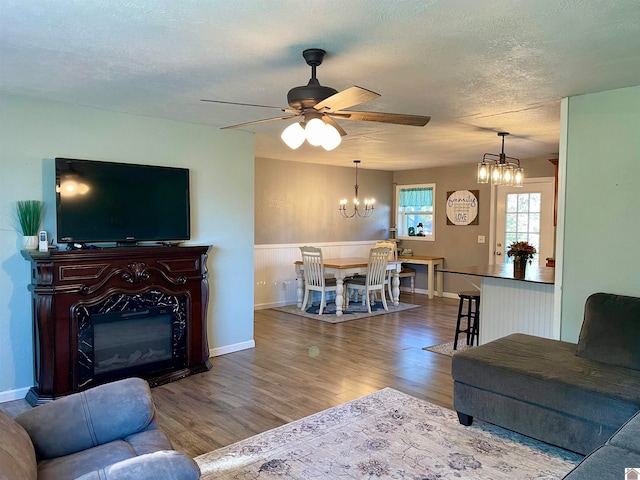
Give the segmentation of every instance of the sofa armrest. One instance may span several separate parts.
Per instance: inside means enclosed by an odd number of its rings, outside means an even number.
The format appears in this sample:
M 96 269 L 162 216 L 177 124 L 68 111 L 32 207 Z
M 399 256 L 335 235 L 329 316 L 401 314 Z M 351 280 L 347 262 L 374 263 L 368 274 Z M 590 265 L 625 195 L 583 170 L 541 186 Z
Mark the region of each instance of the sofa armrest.
M 114 464 L 108 467 L 88 473 L 75 480 L 128 480 L 132 479 L 141 480 L 196 480 L 200 478 L 200 469 L 194 460 L 179 452 L 172 450 L 168 451 L 160 451 L 131 458 Z
M 155 411 L 148 384 L 144 380 L 137 378 L 130 378 L 92 388 L 31 409 L 16 417 L 16 421 L 22 425 L 30 436 L 39 459 L 53 458 L 70 454 L 125 437 L 144 430 L 155 428 L 154 416 Z

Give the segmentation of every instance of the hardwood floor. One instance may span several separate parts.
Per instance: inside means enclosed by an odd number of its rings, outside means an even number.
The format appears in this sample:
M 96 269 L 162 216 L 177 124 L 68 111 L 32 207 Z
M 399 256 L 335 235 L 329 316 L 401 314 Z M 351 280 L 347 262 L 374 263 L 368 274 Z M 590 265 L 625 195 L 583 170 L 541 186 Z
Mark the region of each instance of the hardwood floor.
M 256 348 L 213 358 L 211 371 L 152 389 L 161 427 L 168 435 L 176 448 L 190 455 L 195 456 L 387 387 L 395 389 L 452 409 L 451 357 L 424 351 L 424 347 L 452 340 L 457 312 L 457 299 L 429 298 L 425 295 L 402 293 L 402 301 L 421 305 L 415 309 L 338 324 L 330 324 L 272 310 L 257 311 L 255 315 L 255 336 Z
M 160 427 L 170 438 L 175 448 L 193 457 L 303 417 L 360 397 L 387 386 L 452 409 L 451 357 L 425 351 L 424 347 L 453 340 L 458 299 L 436 298 L 429 300 L 426 295 L 402 293 L 402 302 L 418 304 L 420 308 L 337 324 L 330 324 L 272 310 L 260 310 L 255 313 L 255 348 L 212 358 L 213 368 L 209 371 L 152 389 Z M 25 407 L 18 402 L 1 403 L 0 408 L 15 412 Z

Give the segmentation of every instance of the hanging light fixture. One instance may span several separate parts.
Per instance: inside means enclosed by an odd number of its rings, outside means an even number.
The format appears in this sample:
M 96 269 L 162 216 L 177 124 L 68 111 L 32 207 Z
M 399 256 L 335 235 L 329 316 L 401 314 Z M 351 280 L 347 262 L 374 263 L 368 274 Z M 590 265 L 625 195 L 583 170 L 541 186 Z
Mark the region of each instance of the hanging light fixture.
M 310 145 L 317 146 L 322 146 L 326 151 L 330 151 L 336 148 L 341 142 L 341 134 L 335 127 L 330 124 L 323 122 L 321 114 L 313 115 L 313 111 L 305 114 L 305 120 L 302 122 L 297 122 L 288 126 L 282 133 L 281 137 L 285 144 L 292 149 L 298 149 L 306 139 Z
M 354 187 L 355 191 L 353 212 L 350 214 L 347 213 L 347 199 L 340 200 L 339 210 L 342 217 L 347 218 L 352 218 L 356 216 L 364 218 L 372 215 L 374 209 L 375 199 L 364 199 L 364 210 L 360 209 L 359 205 L 360 205 L 358 197 L 358 166 L 361 161 L 359 160 L 354 160 L 356 171 L 356 178 Z
M 504 152 L 504 140 L 505 136 L 509 135 L 509 132 L 499 132 L 496 134 L 502 138 L 502 149 L 500 154 L 485 153 L 482 162 L 478 163 L 477 178 L 477 182 L 482 184 L 490 182 L 493 185 L 503 185 L 519 187 L 523 187 L 524 177 L 524 169 L 520 167 L 520 160 L 516 158 L 506 156 Z

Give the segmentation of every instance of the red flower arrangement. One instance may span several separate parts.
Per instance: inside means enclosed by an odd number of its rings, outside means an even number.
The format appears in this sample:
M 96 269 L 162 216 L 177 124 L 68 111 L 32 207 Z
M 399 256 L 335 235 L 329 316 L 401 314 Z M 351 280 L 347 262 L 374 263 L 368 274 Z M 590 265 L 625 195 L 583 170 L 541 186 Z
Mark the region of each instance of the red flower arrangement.
M 525 241 L 518 242 L 514 242 L 509 246 L 509 250 L 507 252 L 507 257 L 513 257 L 517 258 L 521 261 L 529 260 L 529 262 L 531 265 L 533 257 L 537 252 L 536 248 Z

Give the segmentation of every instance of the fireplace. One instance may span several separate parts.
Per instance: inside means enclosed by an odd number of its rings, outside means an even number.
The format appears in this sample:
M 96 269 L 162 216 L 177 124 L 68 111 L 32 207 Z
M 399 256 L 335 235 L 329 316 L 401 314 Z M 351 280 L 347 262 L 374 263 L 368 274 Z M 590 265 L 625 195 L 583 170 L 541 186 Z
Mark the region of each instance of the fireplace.
M 183 368 L 187 365 L 186 346 L 186 324 L 188 297 L 165 294 L 157 290 L 152 290 L 139 294 L 116 293 L 96 305 L 75 307 L 73 317 L 78 326 L 78 365 L 79 387 L 85 388 L 93 384 L 105 382 L 126 376 L 138 376 L 169 371 L 176 368 Z
M 103 383 L 132 376 L 146 377 L 152 387 L 211 369 L 206 333 L 206 313 L 208 294 L 206 263 L 208 247 L 114 247 L 92 250 L 36 252 L 23 252 L 32 263 L 32 290 L 35 331 L 35 356 L 36 384 L 27 395 L 28 402 L 35 405 Z

